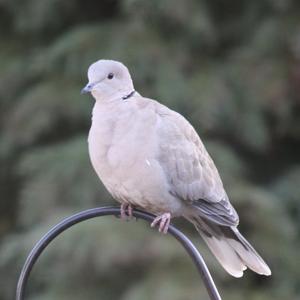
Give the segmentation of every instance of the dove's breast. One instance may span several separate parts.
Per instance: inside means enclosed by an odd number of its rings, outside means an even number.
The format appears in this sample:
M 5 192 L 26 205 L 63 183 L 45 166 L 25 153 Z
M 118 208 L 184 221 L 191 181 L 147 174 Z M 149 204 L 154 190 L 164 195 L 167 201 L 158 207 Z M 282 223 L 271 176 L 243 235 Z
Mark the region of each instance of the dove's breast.
M 171 212 L 175 214 L 181 210 L 182 202 L 169 193 L 169 184 L 163 169 L 159 163 L 158 156 L 159 147 L 156 134 L 158 117 L 153 110 L 137 110 L 135 106 L 131 107 L 123 107 L 111 108 L 103 107 L 94 107 L 92 125 L 90 131 L 88 141 L 90 158 L 93 166 L 100 179 L 115 199 L 121 202 L 128 202 L 132 204 L 143 208 L 154 213 Z

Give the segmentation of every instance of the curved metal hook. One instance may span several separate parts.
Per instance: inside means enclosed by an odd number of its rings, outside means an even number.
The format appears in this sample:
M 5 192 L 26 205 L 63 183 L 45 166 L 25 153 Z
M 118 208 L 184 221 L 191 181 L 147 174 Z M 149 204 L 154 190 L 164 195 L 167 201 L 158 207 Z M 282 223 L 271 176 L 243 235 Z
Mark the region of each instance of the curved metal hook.
M 55 239 L 58 235 L 66 230 L 70 227 L 85 220 L 97 217 L 109 215 L 113 215 L 117 216 L 120 215 L 120 207 L 100 207 L 83 211 L 69 217 L 59 223 L 50 230 L 41 238 L 28 255 L 19 277 L 16 293 L 16 300 L 23 300 L 26 286 L 30 273 L 38 258 L 51 241 Z M 222 300 L 207 267 L 201 255 L 191 241 L 180 231 L 170 224 L 168 232 L 179 241 L 191 257 L 198 270 L 205 285 L 211 300 Z M 150 222 L 154 220 L 155 216 L 140 210 L 133 209 L 133 216 Z

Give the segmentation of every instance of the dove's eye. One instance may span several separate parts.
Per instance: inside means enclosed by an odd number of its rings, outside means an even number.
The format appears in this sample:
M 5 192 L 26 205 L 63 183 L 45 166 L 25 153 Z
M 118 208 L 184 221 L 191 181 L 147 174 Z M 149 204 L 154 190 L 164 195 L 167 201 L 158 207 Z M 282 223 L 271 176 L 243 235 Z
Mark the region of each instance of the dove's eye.
M 113 73 L 109 73 L 107 77 L 108 79 L 112 79 L 114 76 L 114 74 Z

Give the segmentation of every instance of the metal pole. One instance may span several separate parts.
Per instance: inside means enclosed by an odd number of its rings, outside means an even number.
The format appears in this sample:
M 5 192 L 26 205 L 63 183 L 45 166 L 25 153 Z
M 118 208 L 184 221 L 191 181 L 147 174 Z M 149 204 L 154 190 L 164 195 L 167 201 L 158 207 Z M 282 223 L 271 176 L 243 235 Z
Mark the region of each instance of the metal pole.
M 16 293 L 16 300 L 23 300 L 28 279 L 32 269 L 39 257 L 52 240 L 53 240 L 60 234 L 74 225 L 83 221 L 97 217 L 111 215 L 120 216 L 120 207 L 100 207 L 82 211 L 63 220 L 47 232 L 37 243 L 28 255 L 19 277 Z M 211 300 L 222 300 L 207 267 L 200 253 L 189 239 L 180 231 L 170 224 L 168 232 L 179 241 L 188 253 L 196 266 L 205 285 Z M 133 216 L 147 221 L 151 223 L 154 220 L 155 216 L 140 210 L 134 209 L 133 212 Z

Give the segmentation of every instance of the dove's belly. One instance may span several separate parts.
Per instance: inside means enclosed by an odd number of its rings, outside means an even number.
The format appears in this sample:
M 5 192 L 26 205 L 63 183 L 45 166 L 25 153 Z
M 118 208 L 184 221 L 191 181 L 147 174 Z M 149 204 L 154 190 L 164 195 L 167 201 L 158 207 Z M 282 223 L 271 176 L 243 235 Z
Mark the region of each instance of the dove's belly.
M 156 143 L 151 140 L 152 136 L 150 131 L 146 133 L 132 127 L 120 138 L 115 138 L 118 133 L 110 134 L 105 128 L 106 124 L 101 127 L 92 125 L 89 136 L 89 152 L 92 164 L 99 177 L 105 186 L 115 199 L 120 202 L 126 202 L 144 209 L 150 212 L 157 214 L 168 212 L 172 213 L 174 216 L 182 214 L 184 205 L 182 201 L 170 194 L 166 175 L 155 157 L 157 152 Z M 145 141 L 145 134 L 147 134 L 147 140 Z

